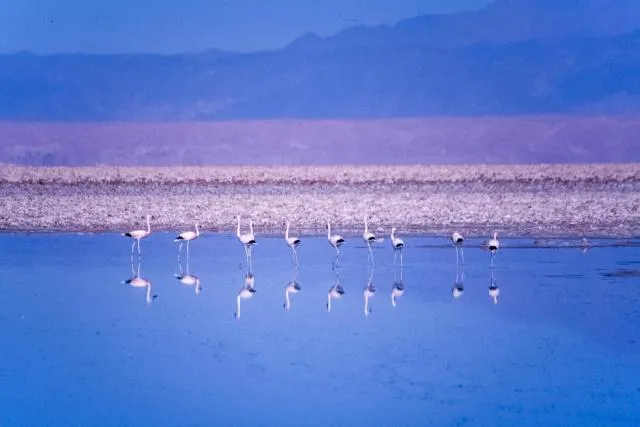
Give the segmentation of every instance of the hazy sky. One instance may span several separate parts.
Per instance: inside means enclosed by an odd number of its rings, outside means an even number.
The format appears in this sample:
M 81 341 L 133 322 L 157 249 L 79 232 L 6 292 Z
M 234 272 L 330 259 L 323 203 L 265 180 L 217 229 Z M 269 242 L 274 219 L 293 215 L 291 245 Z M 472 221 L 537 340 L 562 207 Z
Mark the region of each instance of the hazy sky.
M 372 25 L 384 23 L 392 24 L 401 19 L 427 13 L 443 13 L 481 7 L 492 0 L 0 0 L 0 53 L 26 50 L 38 53 L 65 52 L 93 52 L 98 53 L 129 52 L 157 52 L 166 53 L 204 50 L 210 48 L 245 51 L 281 47 L 305 32 L 312 31 L 322 35 L 332 34 L 346 27 L 359 24 Z

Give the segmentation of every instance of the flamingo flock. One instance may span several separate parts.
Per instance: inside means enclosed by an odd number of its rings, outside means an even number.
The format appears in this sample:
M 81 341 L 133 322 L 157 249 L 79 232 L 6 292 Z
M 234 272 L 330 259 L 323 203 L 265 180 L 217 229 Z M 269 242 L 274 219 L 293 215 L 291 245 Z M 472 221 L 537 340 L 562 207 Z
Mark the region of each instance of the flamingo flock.
M 248 221 L 248 232 L 241 233 L 242 226 L 241 216 L 236 216 L 236 238 L 244 248 L 247 270 L 244 283 L 236 295 L 236 309 L 233 316 L 240 318 L 242 301 L 249 299 L 256 294 L 255 279 L 252 273 L 252 262 L 253 248 L 257 243 L 252 220 Z M 137 273 L 133 268 L 133 259 L 136 246 L 139 259 L 141 256 L 140 241 L 151 235 L 151 215 L 146 215 L 146 228 L 129 231 L 122 235 L 132 239 L 131 251 L 132 267 L 132 277 L 123 282 L 137 288 L 147 288 L 147 302 L 150 303 L 157 296 L 151 294 L 151 282 L 140 275 L 140 262 Z M 186 244 L 187 272 L 182 272 L 182 264 L 180 264 L 180 272 L 174 276 L 181 284 L 194 288 L 196 294 L 201 293 L 200 278 L 189 273 L 189 253 L 190 243 L 201 236 L 200 224 L 196 221 L 194 229 L 182 232 L 173 239 L 178 245 L 178 261 Z M 371 314 L 371 300 L 378 292 L 372 282 L 375 265 L 373 250 L 373 245 L 382 240 L 377 238 L 374 232 L 369 229 L 369 215 L 363 215 L 364 228 L 361 237 L 367 248 L 367 260 L 371 267 L 367 285 L 363 288 L 364 306 L 364 316 Z M 329 290 L 327 294 L 326 311 L 331 312 L 332 301 L 340 299 L 345 295 L 345 290 L 340 284 L 338 272 L 341 250 L 346 241 L 340 234 L 332 233 L 331 223 L 327 222 L 327 241 L 335 251 L 335 257 L 332 262 L 332 269 L 336 274 L 336 283 Z M 299 293 L 302 289 L 296 279 L 299 266 L 298 249 L 302 242 L 301 238 L 290 234 L 291 225 L 289 221 L 284 221 L 284 242 L 292 250 L 292 261 L 295 266 L 293 278 L 286 284 L 283 306 L 288 311 L 291 307 L 291 295 Z M 400 259 L 400 278 L 394 280 L 390 295 L 392 307 L 396 308 L 399 298 L 405 294 L 405 287 L 402 279 L 404 242 L 397 234 L 396 226 L 391 228 L 390 241 L 394 253 L 393 264 L 395 268 L 398 255 Z M 456 279 L 451 291 L 454 299 L 460 298 L 464 291 L 464 270 L 459 278 L 459 267 L 465 263 L 463 248 L 464 238 L 460 232 L 456 231 L 450 235 L 450 240 L 456 251 Z M 493 275 L 496 255 L 500 247 L 497 231 L 492 237 L 481 246 L 490 252 L 492 273 L 489 289 L 489 297 L 497 304 L 500 292 Z

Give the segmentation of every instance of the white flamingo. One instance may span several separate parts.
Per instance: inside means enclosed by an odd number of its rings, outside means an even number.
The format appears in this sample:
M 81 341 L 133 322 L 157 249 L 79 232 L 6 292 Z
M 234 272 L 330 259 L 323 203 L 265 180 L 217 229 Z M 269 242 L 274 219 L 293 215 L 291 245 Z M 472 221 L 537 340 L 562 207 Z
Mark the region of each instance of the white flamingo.
M 237 237 L 244 248 L 247 261 L 247 265 L 250 266 L 250 262 L 252 249 L 253 245 L 257 243 L 253 232 L 253 228 L 252 221 L 249 221 L 250 227 L 250 232 L 245 234 L 240 234 L 240 224 L 241 220 L 240 216 L 237 216 L 237 234 L 236 232 Z
M 197 239 L 200 235 L 199 225 L 197 222 L 195 225 L 195 231 L 186 231 L 178 235 L 174 240 L 174 242 L 179 242 L 178 258 L 180 258 L 182 247 L 186 240 L 186 244 L 187 258 L 189 255 L 189 245 L 190 241 Z
M 372 266 L 375 265 L 372 252 L 371 244 L 375 242 L 376 238 L 375 234 L 368 229 L 368 218 L 366 214 L 364 217 L 364 227 L 365 225 L 364 231 L 362 235 L 362 239 L 364 240 L 367 245 L 369 253 L 368 261 L 370 257 L 372 264 Z
M 240 318 L 240 312 L 241 300 L 245 300 L 251 298 L 256 292 L 255 288 L 243 286 L 240 290 L 237 295 L 236 302 L 236 311 L 233 315 L 237 318 Z
M 297 293 L 301 290 L 301 286 L 299 285 L 297 281 L 293 280 L 285 286 L 285 301 L 283 305 L 286 310 L 290 310 L 290 299 L 289 294 L 293 293 Z
M 150 225 L 150 221 L 151 215 L 146 215 L 147 230 L 141 229 L 135 230 L 124 233 L 122 235 L 133 239 L 131 250 L 131 256 L 133 259 L 134 247 L 137 241 L 138 253 L 140 257 L 140 240 L 150 235 L 151 233 Z
M 395 227 L 392 227 L 391 233 L 390 238 L 391 236 L 391 244 L 394 250 L 394 266 L 396 262 L 396 256 L 399 251 L 400 253 L 400 262 L 402 267 L 402 265 L 403 260 L 402 253 L 404 246 L 404 241 L 395 235 L 396 229 Z
M 340 251 L 339 250 L 341 246 L 346 242 L 340 235 L 336 234 L 332 235 L 331 232 L 331 225 L 329 221 L 327 224 L 327 235 L 328 241 L 331 246 L 335 248 L 336 252 L 336 257 L 333 263 L 334 270 L 339 258 Z
M 487 246 L 488 248 L 491 253 L 491 260 L 492 266 L 494 263 L 495 255 L 498 250 L 500 246 L 500 243 L 497 236 L 499 234 L 496 232 L 493 233 L 493 238 L 488 241 Z
M 285 241 L 286 243 L 292 250 L 296 266 L 298 265 L 298 259 L 296 250 L 297 246 L 301 243 L 301 239 L 297 237 L 295 237 L 289 236 L 289 231 L 290 225 L 288 221 L 286 223 L 285 237 Z
M 463 265 L 464 263 L 464 255 L 462 246 L 464 241 L 464 239 L 462 235 L 458 232 L 453 232 L 451 236 L 451 240 L 456 250 L 456 261 L 457 265 L 459 263 L 458 258 L 458 251 L 462 252 L 461 253 L 461 257 Z
M 130 278 L 122 282 L 123 284 L 127 284 L 133 287 L 138 288 L 142 288 L 147 287 L 146 300 L 147 303 L 151 303 L 152 299 L 151 298 L 151 282 L 147 279 L 143 278 L 140 274 L 140 263 L 138 263 L 137 268 L 137 272 L 135 272 L 133 268 L 133 263 L 132 266 L 132 270 L 133 276 Z M 156 297 L 154 294 L 153 298 L 155 299 Z

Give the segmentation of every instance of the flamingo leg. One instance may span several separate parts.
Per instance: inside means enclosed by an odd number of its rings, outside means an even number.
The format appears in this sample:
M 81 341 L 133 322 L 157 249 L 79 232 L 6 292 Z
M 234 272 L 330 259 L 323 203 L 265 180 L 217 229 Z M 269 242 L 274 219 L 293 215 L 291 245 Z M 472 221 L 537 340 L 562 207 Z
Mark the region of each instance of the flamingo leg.
M 178 260 L 180 260 L 180 258 L 182 247 L 182 243 L 181 241 L 179 245 L 178 256 Z
M 404 251 L 400 250 L 400 267 L 402 271 L 403 265 L 403 252 Z
M 136 243 L 136 240 L 133 240 L 131 250 L 131 258 L 133 261 L 134 249 Z
M 293 253 L 295 261 L 296 268 L 297 266 L 298 268 L 299 264 L 297 254 L 297 252 L 294 246 L 293 251 Z
M 189 245 L 190 241 L 187 241 L 186 248 L 187 256 L 187 260 L 189 257 Z
M 460 248 L 461 256 L 462 263 L 463 265 L 465 264 L 464 257 L 464 252 L 462 247 Z
M 393 264 L 395 267 L 396 262 L 397 252 L 398 251 L 394 249 L 394 259 Z
M 368 243 L 368 248 L 369 254 L 371 261 L 372 266 L 375 266 L 375 264 L 372 251 L 371 245 L 372 244 Z
M 139 257 L 141 253 L 140 244 L 140 239 L 137 240 L 138 255 Z

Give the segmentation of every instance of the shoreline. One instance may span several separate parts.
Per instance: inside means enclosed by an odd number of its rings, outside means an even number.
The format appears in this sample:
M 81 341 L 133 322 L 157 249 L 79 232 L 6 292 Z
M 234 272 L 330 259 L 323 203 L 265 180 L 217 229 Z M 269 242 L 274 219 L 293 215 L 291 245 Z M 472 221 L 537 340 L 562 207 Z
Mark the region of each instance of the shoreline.
M 282 234 L 284 221 L 289 220 L 297 234 L 323 235 L 327 220 L 341 235 L 361 234 L 364 214 L 370 216 L 371 229 L 386 236 L 393 225 L 404 235 L 448 235 L 455 229 L 470 237 L 490 235 L 494 230 L 505 236 L 543 236 L 629 237 L 637 235 L 640 225 L 640 164 L 590 165 L 410 166 L 248 167 L 114 167 L 48 168 L 0 166 L 0 232 L 120 232 L 143 227 L 145 214 L 153 214 L 152 231 L 184 231 L 192 228 L 197 220 L 206 232 L 235 232 L 235 215 L 242 215 L 244 231 L 251 217 L 258 234 Z

